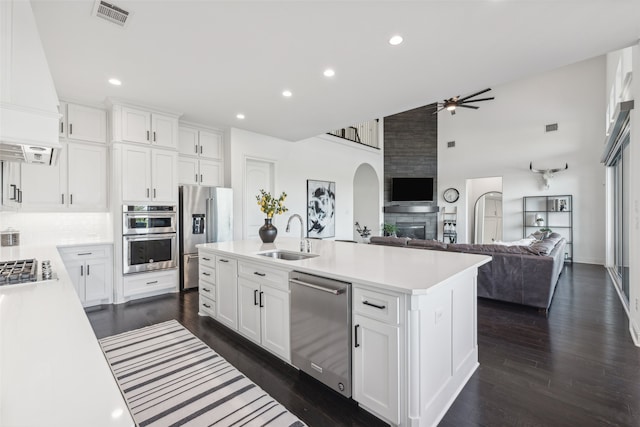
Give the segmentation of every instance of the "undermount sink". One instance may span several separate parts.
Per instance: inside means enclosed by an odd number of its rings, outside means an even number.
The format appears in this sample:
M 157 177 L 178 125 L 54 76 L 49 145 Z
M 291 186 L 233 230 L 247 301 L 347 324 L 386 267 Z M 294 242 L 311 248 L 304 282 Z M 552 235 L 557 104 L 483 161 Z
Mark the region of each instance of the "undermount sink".
M 291 261 L 295 261 L 316 257 L 319 255 L 308 253 L 299 252 L 280 250 L 272 250 L 266 252 L 256 253 L 259 255 L 276 259 Z

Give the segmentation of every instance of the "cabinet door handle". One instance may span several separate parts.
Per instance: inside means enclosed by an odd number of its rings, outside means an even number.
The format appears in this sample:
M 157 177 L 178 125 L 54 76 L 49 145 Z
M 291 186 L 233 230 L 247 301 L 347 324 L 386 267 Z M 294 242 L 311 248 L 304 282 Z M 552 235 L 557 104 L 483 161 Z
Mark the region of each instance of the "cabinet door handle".
M 378 305 L 365 300 L 364 302 L 363 300 L 363 304 L 366 305 L 382 310 L 386 308 L 386 306 L 382 305 Z
M 198 151 L 198 145 L 196 144 L 194 146 L 195 152 L 197 155 Z
M 200 154 L 204 153 L 203 152 L 203 149 L 201 144 L 200 146 Z
M 153 131 L 153 140 L 155 143 L 157 139 L 156 138 L 156 131 Z
M 200 182 L 204 181 L 203 180 L 203 176 L 204 175 L 200 174 Z
M 207 272 L 206 272 L 201 273 L 205 276 L 211 276 L 211 274 Z
M 259 294 L 259 306 L 260 308 L 264 307 L 263 300 L 263 296 L 264 292 L 261 291 Z
M 202 257 L 202 259 L 206 261 L 210 261 L 211 259 L 210 258 Z
M 158 282 L 156 279 L 155 281 L 151 281 L 146 283 L 148 285 L 150 285 L 158 283 Z
M 220 262 L 228 263 L 229 261 L 225 259 L 219 259 Z
M 262 277 L 264 277 L 267 275 L 264 273 L 258 272 L 254 272 L 254 276 L 255 275 Z
M 85 275 L 84 274 L 84 267 L 82 264 L 80 270 L 81 276 Z
M 146 132 L 146 138 L 148 142 L 150 139 L 150 132 L 148 129 Z
M 91 275 L 90 274 L 90 266 L 91 265 L 87 264 L 87 276 Z
M 203 306 L 207 308 L 211 308 L 211 306 L 206 303 L 203 303 Z
M 156 188 L 154 188 L 153 191 L 153 197 L 156 198 L 157 197 L 156 194 Z
M 22 190 L 18 189 L 18 203 L 22 203 L 22 194 L 23 194 Z
M 202 290 L 209 293 L 211 292 L 210 289 L 206 288 L 203 287 Z
M 361 326 L 358 324 L 354 326 L 354 347 L 356 348 L 360 346 L 360 345 L 358 342 L 358 328 Z
M 195 174 L 195 181 L 197 184 L 198 180 L 198 174 Z
M 72 123 L 70 123 L 69 126 L 69 134 L 71 135 L 73 133 L 72 130 Z
M 60 133 L 63 133 L 64 131 L 64 123 L 62 120 L 60 123 Z
M 150 196 L 150 190 L 148 187 L 146 190 L 146 197 L 149 198 Z
M 65 193 L 61 194 L 61 204 L 64 204 L 64 194 Z
M 12 189 L 13 193 L 13 197 L 9 198 L 9 200 L 13 201 L 17 201 L 17 192 L 18 190 L 17 185 L 13 184 L 10 184 L 10 186 Z
M 74 195 L 70 194 L 70 204 L 73 204 L 73 196 Z
M 85 252 L 83 253 L 79 253 L 76 255 L 80 256 L 83 256 L 92 255 L 92 252 Z
M 258 305 L 259 304 L 258 301 L 258 290 L 256 290 L 258 289 L 254 290 L 254 305 Z

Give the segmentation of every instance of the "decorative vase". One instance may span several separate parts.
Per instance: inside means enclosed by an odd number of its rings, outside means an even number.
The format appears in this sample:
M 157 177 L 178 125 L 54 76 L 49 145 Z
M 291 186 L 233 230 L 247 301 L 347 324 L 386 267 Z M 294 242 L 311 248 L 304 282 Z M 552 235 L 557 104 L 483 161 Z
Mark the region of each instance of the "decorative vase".
M 273 243 L 277 235 L 277 229 L 272 223 L 272 218 L 265 218 L 265 223 L 259 230 L 259 235 L 263 243 Z

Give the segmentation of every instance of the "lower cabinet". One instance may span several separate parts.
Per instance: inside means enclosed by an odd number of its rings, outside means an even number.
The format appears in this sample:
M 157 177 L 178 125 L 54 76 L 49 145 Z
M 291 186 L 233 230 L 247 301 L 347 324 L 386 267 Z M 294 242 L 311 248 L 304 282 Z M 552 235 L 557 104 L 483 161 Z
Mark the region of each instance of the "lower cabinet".
M 101 245 L 99 246 L 67 247 L 59 249 L 62 259 L 67 271 L 70 276 L 80 300 L 85 307 L 112 302 L 113 278 L 113 265 L 110 245 Z
M 227 326 L 235 330 L 238 330 L 237 309 L 237 269 L 238 261 L 232 258 L 226 257 L 216 256 L 215 271 L 216 295 L 216 319 Z
M 123 280 L 124 290 L 124 297 L 139 296 L 137 297 L 147 296 L 144 294 L 152 295 L 170 290 L 177 290 L 178 282 L 178 269 L 171 269 L 145 273 L 140 273 L 125 275 Z
M 271 287 L 267 285 L 240 277 L 238 281 L 238 331 L 249 339 L 259 344 L 288 361 L 290 360 L 289 307 L 289 293 L 285 291 Z

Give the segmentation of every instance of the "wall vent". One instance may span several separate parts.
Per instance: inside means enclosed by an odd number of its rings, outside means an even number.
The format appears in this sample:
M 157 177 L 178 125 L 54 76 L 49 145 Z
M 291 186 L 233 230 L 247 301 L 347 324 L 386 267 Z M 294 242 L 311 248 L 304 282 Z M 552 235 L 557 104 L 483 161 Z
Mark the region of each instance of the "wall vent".
M 545 126 L 545 132 L 550 132 L 557 131 L 558 129 L 558 124 L 556 123 L 552 123 L 554 124 L 549 124 Z
M 451 141 L 447 142 L 447 148 L 451 148 L 455 147 L 455 141 Z
M 101 0 L 97 0 L 94 5 L 93 15 L 99 17 L 108 21 L 119 25 L 120 26 L 125 27 L 128 21 L 131 16 L 131 13 L 114 5 L 107 2 Z

